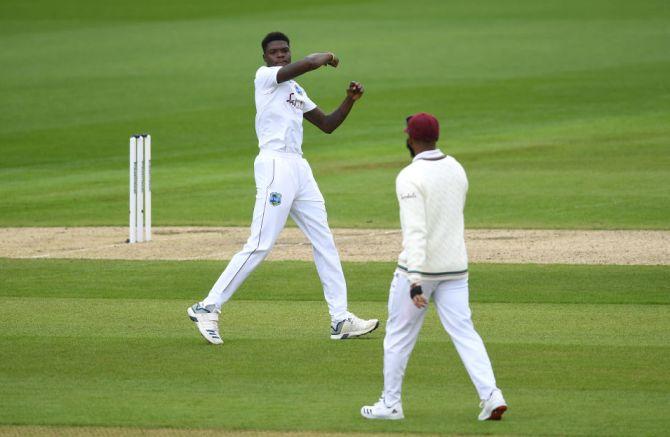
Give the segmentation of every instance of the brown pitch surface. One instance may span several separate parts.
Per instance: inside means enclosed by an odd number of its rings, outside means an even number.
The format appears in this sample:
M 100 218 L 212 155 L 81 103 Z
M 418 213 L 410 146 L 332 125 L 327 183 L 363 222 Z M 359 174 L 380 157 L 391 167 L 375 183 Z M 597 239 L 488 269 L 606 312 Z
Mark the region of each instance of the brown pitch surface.
M 249 229 L 238 227 L 154 227 L 152 242 L 126 244 L 128 231 L 126 227 L 51 227 L 45 228 L 27 227 L 23 228 L 0 228 L 0 257 L 37 259 L 44 258 L 154 260 L 227 260 L 242 247 L 249 235 Z M 629 265 L 670 265 L 670 231 L 600 231 L 578 230 L 497 230 L 474 229 L 465 231 L 470 263 L 602 264 Z M 384 229 L 332 229 L 342 261 L 395 261 L 402 246 L 400 230 Z M 297 228 L 285 228 L 268 258 L 272 260 L 312 260 L 311 244 Z

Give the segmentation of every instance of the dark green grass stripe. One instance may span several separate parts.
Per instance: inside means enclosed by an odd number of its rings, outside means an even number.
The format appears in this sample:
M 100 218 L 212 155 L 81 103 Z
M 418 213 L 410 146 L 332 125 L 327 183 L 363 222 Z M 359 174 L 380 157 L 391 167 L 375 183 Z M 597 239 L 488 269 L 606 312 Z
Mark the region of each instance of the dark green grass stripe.
M 170 298 L 199 299 L 204 297 L 225 267 L 226 262 L 201 261 L 121 261 L 99 260 L 32 260 L 0 259 L 0 296 L 29 297 L 148 298 L 163 299 Z M 670 266 L 537 265 L 527 264 L 474 264 L 470 270 L 471 298 L 473 302 L 578 303 L 635 304 L 670 304 Z M 309 262 L 284 261 L 263 263 L 249 278 L 234 296 L 234 300 L 294 300 L 319 301 L 323 299 L 322 290 L 314 265 Z M 386 301 L 395 263 L 369 263 L 344 263 L 351 301 Z

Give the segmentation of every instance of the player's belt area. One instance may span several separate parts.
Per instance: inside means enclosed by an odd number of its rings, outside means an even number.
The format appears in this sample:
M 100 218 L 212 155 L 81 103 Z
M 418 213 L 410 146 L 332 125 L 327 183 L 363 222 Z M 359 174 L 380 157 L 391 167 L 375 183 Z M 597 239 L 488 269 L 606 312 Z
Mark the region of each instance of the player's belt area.
M 291 159 L 302 159 L 302 155 L 298 153 L 288 152 L 282 152 L 271 150 L 267 150 L 261 149 L 258 156 L 270 158 Z

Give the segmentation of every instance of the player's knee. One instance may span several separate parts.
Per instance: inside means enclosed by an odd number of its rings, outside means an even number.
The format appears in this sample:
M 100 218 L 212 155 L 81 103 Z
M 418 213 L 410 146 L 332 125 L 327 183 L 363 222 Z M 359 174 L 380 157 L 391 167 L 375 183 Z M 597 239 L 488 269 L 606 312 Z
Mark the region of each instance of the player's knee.
M 259 247 L 255 249 L 254 253 L 258 256 L 260 256 L 264 259 L 268 256 L 271 250 L 271 246 L 259 246 Z
M 244 247 L 241 253 L 244 254 L 256 256 L 260 256 L 263 260 L 271 252 L 273 245 L 274 247 L 274 242 L 268 243 L 267 241 L 266 243 L 255 241 L 257 242 L 247 242 Z
M 457 319 L 454 323 L 453 323 L 456 329 L 457 329 L 461 332 L 470 332 L 474 330 L 473 324 L 470 318 L 465 317 Z

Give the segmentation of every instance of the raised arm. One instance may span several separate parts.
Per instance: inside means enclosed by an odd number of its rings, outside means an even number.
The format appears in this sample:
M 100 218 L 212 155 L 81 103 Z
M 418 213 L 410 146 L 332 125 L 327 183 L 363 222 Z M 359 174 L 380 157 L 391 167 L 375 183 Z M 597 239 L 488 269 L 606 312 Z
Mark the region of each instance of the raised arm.
M 305 73 L 319 68 L 325 65 L 330 65 L 336 68 L 339 63 L 338 59 L 332 52 L 328 52 L 324 53 L 315 53 L 310 55 L 299 61 L 286 65 L 277 71 L 277 83 L 281 83 L 292 79 Z
M 345 98 L 338 108 L 330 114 L 326 115 L 317 107 L 311 111 L 305 113 L 303 117 L 324 132 L 330 134 L 341 125 L 348 115 L 355 102 L 362 97 L 364 90 L 363 86 L 359 82 L 352 81 L 347 90 L 347 94 Z

